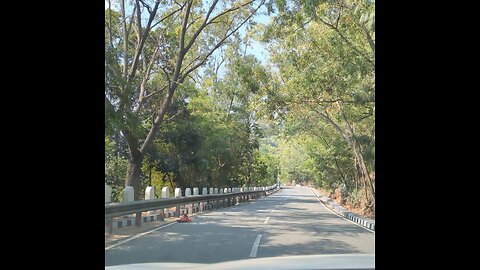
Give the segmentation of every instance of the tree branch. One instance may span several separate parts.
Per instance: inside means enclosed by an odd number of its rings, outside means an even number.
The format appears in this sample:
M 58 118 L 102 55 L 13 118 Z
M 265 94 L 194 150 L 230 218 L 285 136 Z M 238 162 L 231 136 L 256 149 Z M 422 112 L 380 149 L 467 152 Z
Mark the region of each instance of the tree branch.
M 139 0 L 142 4 L 143 6 L 147 8 L 147 10 L 149 13 L 150 15 L 152 12 L 150 6 L 143 1 L 144 0 Z
M 145 100 L 154 95 L 155 94 L 156 94 L 164 90 L 169 86 L 167 85 L 164 86 L 160 89 L 149 94 L 144 97 L 144 101 Z
M 182 26 L 180 38 L 180 54 L 184 54 L 184 51 L 188 51 L 188 49 L 185 50 L 184 43 L 185 45 L 185 37 L 187 29 L 189 15 L 190 13 L 190 11 L 193 1 L 188 1 L 187 3 L 187 7 L 184 18 L 182 24 Z
M 127 35 L 129 35 L 131 31 L 133 23 L 135 16 L 134 16 L 137 9 L 137 7 L 135 4 L 133 11 L 132 10 L 132 15 L 130 16 L 130 20 L 128 28 Z
M 167 19 L 172 16 L 178 12 L 182 10 L 186 3 L 184 4 L 179 8 L 170 13 L 166 16 L 161 19 L 149 28 L 153 29 L 156 25 L 157 25 Z
M 121 10 L 123 26 L 123 45 L 124 53 L 123 60 L 124 58 L 123 74 L 125 81 L 128 81 L 128 35 L 126 22 L 125 13 L 125 5 L 124 0 L 121 0 Z
M 189 29 L 191 25 L 192 26 L 197 20 L 203 18 L 200 16 L 195 18 L 188 24 L 187 29 Z
M 338 28 L 322 19 L 323 18 L 318 17 L 319 21 L 335 31 L 341 38 L 345 42 L 358 54 L 363 58 L 369 63 L 373 65 L 375 68 L 375 64 L 374 61 L 373 61 L 364 54 L 354 45 L 340 32 Z
M 146 82 L 149 80 L 150 76 L 150 71 L 153 64 L 155 60 L 157 53 L 159 52 L 160 44 L 158 44 L 155 48 L 155 50 L 149 63 L 147 68 L 144 70 L 145 74 L 142 79 L 142 81 L 140 87 L 140 91 L 137 106 L 134 108 L 133 113 L 137 113 L 140 109 L 144 98 L 144 91 Z
M 366 35 L 368 43 L 369 43 L 370 47 L 371 48 L 373 53 L 375 54 L 375 43 L 372 38 L 369 32 L 364 25 L 363 27 L 362 25 L 362 28 L 364 31 Z
M 263 5 L 264 1 L 262 1 L 258 7 L 251 13 L 249 15 L 246 19 L 233 30 L 229 33 L 216 44 L 216 46 L 208 52 L 201 62 L 198 63 L 186 71 L 184 76 L 185 76 L 205 63 L 208 58 L 215 50 L 221 46 L 222 46 L 226 39 L 227 39 L 240 28 L 257 12 L 259 8 Z M 250 3 L 254 1 L 251 1 L 247 3 Z M 211 19 L 214 20 L 214 19 L 215 18 Z
M 111 0 L 108 0 L 109 19 L 108 29 L 109 31 L 110 44 L 113 49 L 112 29 L 111 31 L 112 23 L 111 5 Z
M 175 117 L 181 114 L 182 112 L 182 110 L 179 110 L 176 114 L 164 120 L 165 121 L 170 121 Z
M 238 5 L 240 6 L 233 7 L 222 12 L 213 17 L 211 20 L 208 20 L 214 8 L 218 1 L 219 0 L 214 0 L 214 1 L 211 6 L 209 11 L 206 16 L 204 21 L 194 34 L 192 38 L 187 45 L 185 49 L 188 51 L 204 28 L 213 22 L 218 18 L 228 13 L 236 10 L 253 2 L 255 0 L 251 0 L 243 4 Z M 260 6 L 262 5 L 264 1 L 263 0 Z M 258 8 L 254 11 L 258 10 Z
M 135 55 L 134 60 L 131 67 L 129 76 L 127 81 L 129 82 L 133 79 L 137 69 L 140 55 L 143 50 L 144 45 L 147 37 L 150 31 L 150 26 L 157 12 L 160 1 L 157 1 L 151 14 L 150 15 L 145 31 L 144 31 L 138 46 L 137 47 Z
M 137 18 L 138 35 L 139 39 L 138 38 L 138 43 L 140 42 L 140 38 L 142 35 L 141 19 L 141 15 L 140 6 L 139 0 L 136 0 Z
M 171 84 L 171 82 L 170 77 L 168 73 L 163 66 L 160 66 L 161 71 L 162 70 L 166 77 L 169 85 Z

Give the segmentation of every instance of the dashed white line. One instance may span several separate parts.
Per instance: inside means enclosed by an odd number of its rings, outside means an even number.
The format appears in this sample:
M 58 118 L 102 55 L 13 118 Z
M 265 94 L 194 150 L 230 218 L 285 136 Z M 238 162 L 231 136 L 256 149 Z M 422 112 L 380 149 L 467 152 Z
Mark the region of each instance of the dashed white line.
M 264 222 L 263 224 L 267 224 L 270 218 L 271 217 L 267 217 Z
M 110 246 L 104 248 L 107 250 L 115 247 L 128 242 L 135 239 L 150 233 L 157 230 L 170 226 L 174 224 L 177 224 L 177 222 L 174 222 L 167 224 L 151 230 L 146 232 L 140 233 L 132 236 L 124 240 L 118 242 Z
M 249 257 L 253 258 L 256 257 L 258 249 L 259 244 L 262 237 L 262 234 L 258 234 L 256 238 L 252 247 L 251 252 Z

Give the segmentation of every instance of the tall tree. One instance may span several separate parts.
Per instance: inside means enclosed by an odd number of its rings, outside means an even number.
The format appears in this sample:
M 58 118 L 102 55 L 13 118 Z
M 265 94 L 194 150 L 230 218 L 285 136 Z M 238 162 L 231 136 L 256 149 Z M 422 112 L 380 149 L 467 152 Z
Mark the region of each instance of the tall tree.
M 262 39 L 270 47 L 271 60 L 279 70 L 277 88 L 267 91 L 266 103 L 275 104 L 278 114 L 286 114 L 287 127 L 296 121 L 304 125 L 303 130 L 307 130 L 330 149 L 333 137 L 328 137 L 331 132 L 319 132 L 327 127 L 338 135 L 350 148 L 352 161 L 356 174 L 355 178 L 361 182 L 366 193 L 369 208 L 374 206 L 375 198 L 374 152 L 375 64 L 375 52 L 374 1 L 351 1 L 347 0 L 329 1 L 300 0 L 291 2 L 288 6 L 285 1 L 275 1 L 278 14 L 264 29 Z M 339 175 L 344 175 L 341 179 L 345 182 L 345 173 L 337 159 L 335 166 Z M 304 121 L 310 118 L 315 121 Z
M 191 78 L 191 74 L 208 61 L 209 57 L 249 20 L 265 1 L 244 0 L 236 1 L 224 1 L 214 0 L 207 2 L 188 0 L 182 2 L 176 1 L 155 1 L 137 0 L 127 3 L 122 0 L 118 4 L 120 13 L 107 10 L 105 28 L 106 43 L 105 84 L 105 96 L 106 114 L 117 127 L 128 143 L 130 165 L 126 177 L 125 185 L 134 187 L 136 200 L 138 199 L 142 162 L 147 151 L 152 144 L 164 120 L 176 90 Z M 150 124 L 146 131 L 141 124 L 144 119 L 149 119 Z M 137 212 L 137 226 L 141 217 Z

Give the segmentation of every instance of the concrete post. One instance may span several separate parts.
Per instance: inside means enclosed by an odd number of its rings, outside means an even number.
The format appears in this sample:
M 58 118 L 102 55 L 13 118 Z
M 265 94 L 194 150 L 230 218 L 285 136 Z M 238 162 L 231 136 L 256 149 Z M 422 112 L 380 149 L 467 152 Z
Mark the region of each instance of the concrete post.
M 208 200 L 207 202 L 205 202 L 201 203 L 201 211 L 202 211 L 206 210 L 207 206 L 208 208 L 209 202 Z M 208 188 L 204 187 L 202 190 L 202 195 L 208 195 Z
M 163 187 L 162 190 L 161 194 L 161 198 L 169 198 L 170 194 L 169 188 L 167 187 Z M 166 209 L 160 209 L 159 219 L 160 221 L 164 221 L 166 211 L 164 210 Z
M 155 199 L 154 187 L 148 186 L 145 190 L 145 200 L 148 200 Z M 155 212 L 155 210 L 150 210 L 149 212 L 150 214 L 154 214 Z
M 124 203 L 129 202 L 130 202 L 134 201 L 134 190 L 132 186 L 126 186 L 124 192 Z
M 154 187 L 148 186 L 145 191 L 145 200 L 148 200 L 155 199 Z
M 192 194 L 191 188 L 186 188 L 185 191 L 185 197 L 189 197 L 193 195 Z M 187 208 L 187 212 L 188 214 L 192 214 L 193 212 L 193 204 L 188 204 Z
M 106 230 L 108 234 L 112 234 L 113 230 L 113 218 L 108 218 L 105 220 Z M 107 203 L 111 202 L 111 192 L 112 190 L 110 186 L 106 184 L 105 185 L 105 203 Z
M 163 187 L 162 190 L 162 196 L 160 197 L 165 198 L 169 198 L 170 194 L 169 187 Z
M 181 189 L 179 188 L 175 188 L 175 198 L 179 198 L 182 197 Z M 176 208 L 174 216 L 177 217 L 181 216 L 180 215 L 180 205 L 176 205 Z
M 199 189 L 198 187 L 194 187 L 193 190 L 193 194 L 194 196 L 198 196 L 199 194 Z M 194 212 L 197 211 L 198 211 L 199 205 L 199 203 L 195 203 L 194 206 Z
M 109 185 L 105 184 L 105 203 L 107 203 L 111 202 L 111 195 L 112 189 Z

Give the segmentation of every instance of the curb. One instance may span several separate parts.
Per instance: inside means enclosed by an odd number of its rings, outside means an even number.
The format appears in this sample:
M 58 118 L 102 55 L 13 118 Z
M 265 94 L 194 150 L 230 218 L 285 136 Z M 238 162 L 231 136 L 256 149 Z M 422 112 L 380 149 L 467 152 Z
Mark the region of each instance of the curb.
M 364 217 L 352 212 L 345 208 L 339 205 L 334 201 L 330 198 L 322 195 L 317 195 L 317 193 L 312 189 L 313 192 L 316 197 L 326 206 L 333 211 L 341 216 L 354 222 L 360 225 L 373 231 L 375 231 L 375 220 L 374 220 Z

